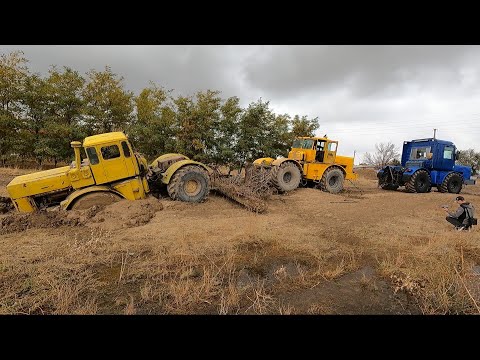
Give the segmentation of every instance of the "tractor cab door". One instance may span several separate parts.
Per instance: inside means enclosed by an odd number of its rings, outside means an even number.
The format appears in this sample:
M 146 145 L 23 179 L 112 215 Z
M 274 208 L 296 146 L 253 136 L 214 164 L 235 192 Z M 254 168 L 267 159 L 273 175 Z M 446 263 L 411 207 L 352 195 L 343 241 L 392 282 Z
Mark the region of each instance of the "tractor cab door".
M 336 141 L 328 141 L 327 144 L 327 148 L 325 152 L 324 163 L 330 164 L 334 163 L 336 158 L 336 154 L 338 142 Z
M 121 152 L 119 144 L 115 143 L 103 144 L 85 148 L 90 161 L 90 166 L 95 179 L 95 184 L 101 184 L 108 183 L 124 179 L 132 176 L 133 172 L 126 166 L 125 159 L 122 152 Z
M 138 175 L 139 173 L 138 165 L 131 147 L 129 143 L 126 141 L 122 141 L 121 146 L 124 158 L 127 171 L 127 175 L 128 177 L 132 177 Z
M 442 170 L 446 171 L 453 170 L 455 165 L 455 159 L 456 149 L 454 145 L 443 145 L 438 153 L 438 156 L 436 156 L 435 161 L 435 169 Z
M 316 142 L 315 151 L 316 149 L 315 160 L 316 162 L 323 163 L 325 158 L 326 148 L 326 141 L 324 140 L 317 140 Z

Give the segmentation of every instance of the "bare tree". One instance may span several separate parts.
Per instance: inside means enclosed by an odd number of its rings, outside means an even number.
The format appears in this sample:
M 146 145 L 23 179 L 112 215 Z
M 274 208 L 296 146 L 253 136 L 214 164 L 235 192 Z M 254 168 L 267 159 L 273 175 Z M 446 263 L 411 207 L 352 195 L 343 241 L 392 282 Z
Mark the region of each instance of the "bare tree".
M 368 152 L 364 154 L 364 163 L 373 166 L 378 169 L 390 164 L 398 163 L 399 161 L 398 159 L 400 155 L 398 148 L 390 142 L 384 143 L 375 144 L 375 152 L 372 154 L 368 153 Z

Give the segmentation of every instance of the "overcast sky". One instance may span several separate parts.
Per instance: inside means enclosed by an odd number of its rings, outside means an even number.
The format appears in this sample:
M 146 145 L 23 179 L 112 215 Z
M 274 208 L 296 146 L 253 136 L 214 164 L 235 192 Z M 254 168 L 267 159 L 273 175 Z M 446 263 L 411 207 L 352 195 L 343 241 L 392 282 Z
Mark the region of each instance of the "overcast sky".
M 137 93 L 152 81 L 179 94 L 189 95 L 203 89 L 221 90 L 221 97 L 238 96 L 243 107 L 260 98 L 270 101 L 271 108 L 277 113 L 299 114 L 319 118 L 320 128 L 317 134 L 340 140 L 338 154 L 352 156 L 356 150 L 356 163 L 360 162 L 365 152 L 374 150 L 375 143 L 392 141 L 401 149 L 403 140 L 432 137 L 434 128 L 438 129 L 437 138 L 454 141 L 459 149 L 473 148 L 480 152 L 480 46 L 270 46 L 79 46 L 10 46 L 0 46 L 0 54 L 22 49 L 29 61 L 31 71 L 46 74 L 50 65 L 69 66 L 83 73 L 91 69 L 102 70 L 108 64 L 116 74 L 124 76 L 126 88 Z

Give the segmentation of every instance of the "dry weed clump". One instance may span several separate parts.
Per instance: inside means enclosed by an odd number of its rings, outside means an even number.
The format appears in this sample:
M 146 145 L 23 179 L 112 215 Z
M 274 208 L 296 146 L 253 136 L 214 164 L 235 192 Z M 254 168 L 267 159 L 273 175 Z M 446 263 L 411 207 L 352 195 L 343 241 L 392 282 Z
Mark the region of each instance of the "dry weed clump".
M 436 242 L 430 242 L 425 245 L 400 252 L 395 255 L 387 255 L 379 262 L 379 268 L 383 275 L 391 280 L 395 292 L 401 291 L 406 293 L 414 299 L 424 314 L 463 314 L 480 313 L 480 293 L 473 291 L 478 282 L 472 270 L 475 263 L 479 258 L 475 260 L 464 258 L 464 245 L 469 249 L 470 253 L 478 253 L 478 244 L 462 243 L 458 246 L 462 239 L 454 239 L 449 234 L 438 237 Z

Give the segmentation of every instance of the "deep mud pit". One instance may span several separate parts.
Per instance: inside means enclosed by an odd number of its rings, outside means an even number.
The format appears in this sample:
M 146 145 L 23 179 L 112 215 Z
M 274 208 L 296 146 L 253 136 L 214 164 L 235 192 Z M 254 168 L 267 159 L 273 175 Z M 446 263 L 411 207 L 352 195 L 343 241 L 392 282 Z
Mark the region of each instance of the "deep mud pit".
M 152 197 L 144 200 L 132 201 L 123 200 L 107 206 L 93 206 L 85 210 L 78 210 L 62 211 L 57 209 L 45 211 L 41 211 L 30 214 L 21 214 L 14 212 L 10 212 L 6 215 L 0 218 L 0 235 L 37 228 L 57 228 L 63 226 L 84 226 L 103 229 L 101 230 L 113 230 L 139 226 L 147 224 L 155 215 L 159 211 L 163 210 L 163 204 L 157 199 Z

